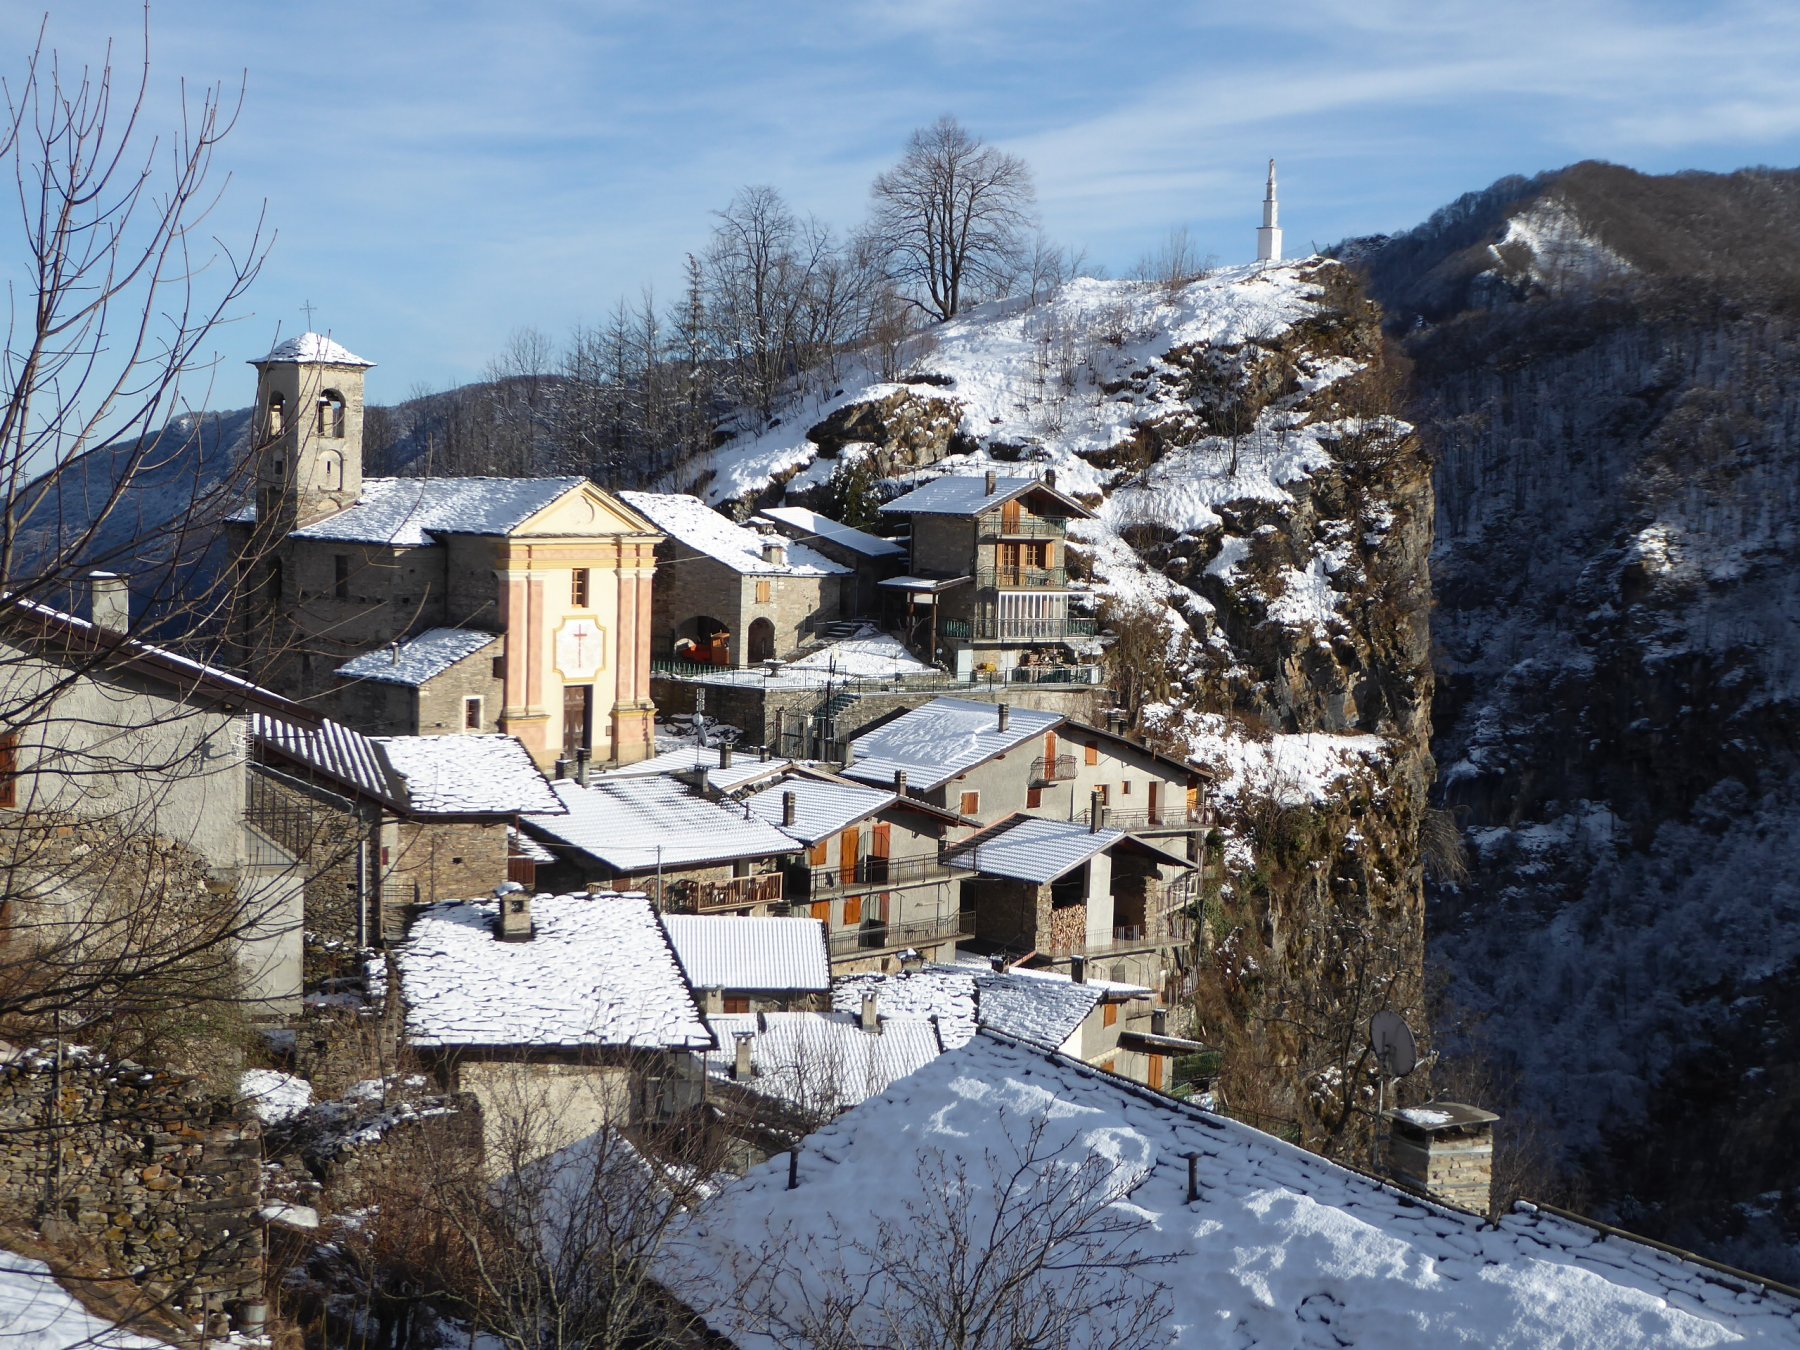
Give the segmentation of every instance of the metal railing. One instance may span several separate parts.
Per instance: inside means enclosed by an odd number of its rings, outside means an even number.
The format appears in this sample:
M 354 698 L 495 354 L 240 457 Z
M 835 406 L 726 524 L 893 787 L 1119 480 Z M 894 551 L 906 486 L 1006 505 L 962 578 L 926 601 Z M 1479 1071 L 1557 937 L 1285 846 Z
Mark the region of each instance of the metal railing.
M 1042 786 L 1076 777 L 1076 763 L 1074 754 L 1060 754 L 1053 757 L 1039 756 L 1033 761 L 1030 778 L 1031 786 Z
M 980 537 L 984 539 L 1009 538 L 1066 538 L 1068 521 L 1066 517 L 1030 516 L 1021 514 L 1010 519 L 1000 512 L 990 512 L 978 518 Z
M 946 880 L 951 873 L 939 857 L 887 858 L 866 856 L 858 859 L 848 877 L 841 867 L 820 867 L 798 870 L 793 875 L 790 898 L 799 899 Z
M 659 890 L 654 880 L 644 883 L 644 889 L 659 901 L 659 907 L 676 912 L 700 913 L 763 904 L 778 904 L 784 901 L 784 877 L 780 872 L 740 877 L 706 880 L 691 878 L 678 878 L 664 882 Z
M 1066 588 L 1067 581 L 1066 570 L 1061 567 L 1035 567 L 997 565 L 978 569 L 975 581 L 979 587 L 1011 589 L 1047 590 L 1061 590 Z
M 1197 828 L 1205 823 L 1203 808 L 1196 808 L 1191 811 L 1183 805 L 1140 811 L 1118 811 L 1107 807 L 1103 822 L 1104 826 L 1132 833 L 1160 830 L 1183 831 Z M 1073 820 L 1086 820 L 1086 812 L 1069 816 Z
M 1023 665 L 1014 667 L 1008 674 L 1010 683 L 1050 685 L 1096 685 L 1101 683 L 1101 667 L 1091 664 L 1069 665 Z
M 1038 947 L 1044 954 L 1054 957 L 1081 955 L 1091 957 L 1187 945 L 1193 941 L 1193 921 L 1181 915 L 1167 915 L 1148 924 L 1138 925 L 1114 926 L 1111 940 L 1093 941 L 1085 939 L 1073 942 L 1057 943 L 1041 942 Z
M 957 913 L 895 923 L 866 922 L 856 929 L 832 933 L 828 940 L 830 958 L 844 959 L 893 948 L 914 946 L 973 936 L 975 917 L 973 911 L 961 911 Z
M 945 618 L 939 621 L 938 633 L 940 637 L 953 640 L 1008 641 L 1059 641 L 1066 638 L 1093 637 L 1097 630 L 1097 622 L 1093 617 L 1075 616 L 1060 618 L 1016 618 L 1000 619 L 992 616 L 971 620 Z

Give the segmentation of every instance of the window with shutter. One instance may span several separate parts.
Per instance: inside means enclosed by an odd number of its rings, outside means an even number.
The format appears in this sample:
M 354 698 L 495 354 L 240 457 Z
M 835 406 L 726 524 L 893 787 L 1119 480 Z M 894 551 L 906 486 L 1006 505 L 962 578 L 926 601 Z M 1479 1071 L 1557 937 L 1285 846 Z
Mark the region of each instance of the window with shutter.
M 751 1011 L 750 1000 L 747 996 L 728 996 L 723 999 L 723 1012 L 727 1014 L 747 1014 Z
M 829 901 L 816 901 L 811 904 L 810 916 L 814 919 L 829 925 L 831 917 L 831 906 Z
M 755 602 L 759 604 L 767 604 L 771 602 L 772 594 L 772 583 L 766 580 L 760 580 L 755 583 Z
M 960 812 L 966 816 L 978 816 L 980 808 L 980 794 L 976 791 L 966 791 L 960 794 Z
M 812 847 L 809 860 L 812 867 L 822 867 L 828 865 L 829 849 L 829 838 L 827 837 L 816 842 Z
M 845 927 L 852 927 L 860 925 L 862 921 L 863 899 L 859 896 L 847 897 L 844 903 L 843 923 Z
M 1090 740 L 1085 743 L 1085 763 L 1089 766 L 1097 765 L 1099 761 L 1099 753 L 1097 741 Z
M 1039 809 L 1042 805 L 1042 790 L 1035 787 L 1027 789 L 1027 809 Z
M 1110 1027 L 1116 1025 L 1118 1018 L 1118 1004 L 1109 1003 L 1103 1006 L 1103 1026 Z

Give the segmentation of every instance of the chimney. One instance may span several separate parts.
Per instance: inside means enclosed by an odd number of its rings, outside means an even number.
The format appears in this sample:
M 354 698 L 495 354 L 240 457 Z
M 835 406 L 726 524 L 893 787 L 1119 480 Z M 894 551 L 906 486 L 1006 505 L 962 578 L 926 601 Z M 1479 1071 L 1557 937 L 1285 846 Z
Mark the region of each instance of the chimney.
M 128 580 L 118 574 L 101 570 L 90 570 L 85 577 L 89 616 L 95 628 L 121 634 L 130 632 L 130 594 Z
M 864 993 L 861 1004 L 860 1023 L 861 1029 L 867 1034 L 878 1034 L 881 1030 L 878 1009 L 878 996 L 874 991 Z
M 581 746 L 576 749 L 575 756 L 575 775 L 579 784 L 585 788 L 589 785 L 589 776 L 591 756 L 591 749 L 586 746 Z
M 997 728 L 1001 733 L 1008 730 L 1010 716 L 1010 709 L 1008 703 L 1002 702 L 997 705 Z
M 903 769 L 896 769 L 894 776 L 894 790 L 897 796 L 904 798 L 907 794 L 907 772 Z
M 724 1011 L 724 996 L 723 987 L 707 987 L 703 992 L 703 1011 L 707 1016 L 721 1015 Z
M 788 561 L 786 543 L 774 536 L 765 536 L 762 543 L 762 559 L 765 564 L 771 567 L 786 568 Z
M 1167 1036 L 1167 1010 L 1162 1008 L 1154 1008 L 1151 1012 L 1151 1034 L 1155 1036 Z
M 728 769 L 732 767 L 733 755 L 733 748 L 730 742 L 722 742 L 719 747 L 718 767 L 722 769 Z
M 992 495 L 997 492 L 998 486 L 998 476 L 995 470 L 991 469 L 987 471 L 985 478 L 985 490 L 988 495 Z
M 507 881 L 496 887 L 495 893 L 499 906 L 498 940 L 506 942 L 519 942 L 531 940 L 532 934 L 531 898 L 518 882 Z
M 1086 984 L 1086 973 L 1087 961 L 1084 955 L 1071 956 L 1070 977 L 1073 983 L 1080 984 Z
M 572 761 L 565 757 L 560 757 L 555 761 L 554 774 L 555 778 L 560 780 L 569 778 L 572 765 Z
M 1044 485 L 1051 490 L 1055 490 L 1057 486 L 1057 471 L 1053 466 L 1045 470 L 1043 477 Z
M 996 974 L 1005 973 L 1006 969 L 1006 961 L 1004 955 L 999 953 L 994 953 L 989 956 L 990 969 Z
M 758 752 L 759 762 L 767 762 L 770 757 L 769 746 L 765 743 L 758 747 Z
M 1089 820 L 1089 828 L 1091 833 L 1097 833 L 1103 828 L 1105 819 L 1106 809 L 1102 794 L 1097 790 L 1091 794 Z
M 390 667 L 397 667 L 399 663 L 399 657 L 400 643 L 397 638 L 388 644 L 388 650 L 390 658 Z
M 923 955 L 915 949 L 909 948 L 900 954 L 900 965 L 903 973 L 917 973 L 922 971 L 925 963 Z
M 1434 1102 L 1427 1105 L 1386 1110 L 1381 1114 L 1389 1124 L 1388 1177 L 1406 1188 L 1482 1214 L 1492 1212 L 1492 1129 L 1499 1116 L 1479 1108 L 1452 1102 Z
M 756 1033 L 749 1031 L 734 1032 L 735 1051 L 731 1077 L 736 1081 L 748 1081 L 753 1075 L 752 1048 Z
M 795 824 L 797 813 L 797 794 L 791 790 L 782 792 L 782 825 L 790 827 Z

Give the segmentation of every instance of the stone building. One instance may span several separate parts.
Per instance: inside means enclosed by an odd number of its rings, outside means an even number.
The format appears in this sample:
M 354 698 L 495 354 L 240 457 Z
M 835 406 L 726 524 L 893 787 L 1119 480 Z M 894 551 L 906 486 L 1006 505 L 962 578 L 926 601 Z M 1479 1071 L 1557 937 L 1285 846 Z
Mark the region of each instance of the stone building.
M 1071 614 L 1066 564 L 1067 522 L 1093 513 L 1056 489 L 1054 471 L 1041 478 L 953 475 L 932 480 L 879 508 L 887 517 L 911 520 L 909 574 L 881 583 L 892 596 L 890 620 L 926 660 L 941 661 L 961 678 L 985 669 L 1005 673 L 1039 666 L 1046 674 L 1070 663 L 1074 645 L 1085 645 L 1096 633 L 1093 619 Z
M 880 583 L 904 572 L 908 551 L 903 545 L 844 524 L 802 506 L 764 507 L 755 523 L 766 523 L 789 540 L 807 545 L 829 559 L 850 568 L 854 575 L 845 604 L 855 616 L 874 616 L 880 612 Z
M 789 657 L 820 627 L 847 618 L 846 603 L 855 601 L 855 573 L 812 547 L 772 532 L 763 534 L 735 523 L 690 495 L 627 491 L 620 497 L 669 537 L 659 550 L 652 636 L 657 656 L 680 657 L 699 664 L 742 668 Z
M 78 943 L 89 930 L 110 935 L 122 920 L 101 918 L 110 904 L 135 904 L 153 886 L 159 905 L 234 905 L 236 933 L 247 993 L 259 1011 L 281 1012 L 297 1005 L 301 989 L 301 887 L 295 858 L 252 824 L 246 799 L 248 727 L 252 714 L 274 714 L 310 723 L 314 714 L 231 674 L 129 636 L 127 583 L 108 573 L 89 577 L 91 621 L 15 598 L 0 606 L 0 698 L 9 714 L 0 734 L 0 863 L 6 884 L 0 894 L 0 930 L 63 925 Z
M 320 698 L 349 725 L 368 731 L 468 730 L 514 734 L 543 766 L 585 747 L 600 761 L 631 762 L 653 753 L 653 710 L 649 694 L 651 588 L 658 534 L 630 509 L 583 478 L 364 478 L 362 442 L 364 379 L 371 364 L 317 333 L 284 342 L 257 363 L 253 500 L 227 522 L 243 600 L 231 631 L 237 658 L 278 691 L 293 697 Z M 494 638 L 446 660 L 446 629 L 487 634 Z M 396 666 L 409 672 L 411 695 L 396 695 L 401 681 L 377 675 Z

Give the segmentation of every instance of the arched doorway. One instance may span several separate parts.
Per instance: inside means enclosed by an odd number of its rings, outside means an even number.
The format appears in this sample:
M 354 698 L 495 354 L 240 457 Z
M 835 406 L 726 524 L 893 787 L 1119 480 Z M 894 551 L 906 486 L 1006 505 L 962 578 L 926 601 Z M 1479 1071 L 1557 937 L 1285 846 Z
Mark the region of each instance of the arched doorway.
M 773 623 L 767 618 L 759 617 L 752 622 L 748 631 L 748 659 L 751 664 L 758 664 L 775 658 L 777 654 L 775 644 L 775 631 Z
M 674 644 L 675 656 L 679 659 L 695 663 L 727 667 L 731 664 L 729 645 L 731 636 L 726 626 L 710 616 L 699 616 L 683 624 Z

